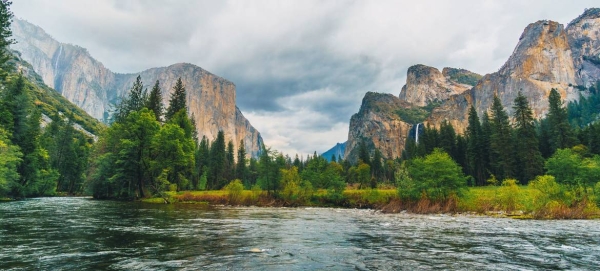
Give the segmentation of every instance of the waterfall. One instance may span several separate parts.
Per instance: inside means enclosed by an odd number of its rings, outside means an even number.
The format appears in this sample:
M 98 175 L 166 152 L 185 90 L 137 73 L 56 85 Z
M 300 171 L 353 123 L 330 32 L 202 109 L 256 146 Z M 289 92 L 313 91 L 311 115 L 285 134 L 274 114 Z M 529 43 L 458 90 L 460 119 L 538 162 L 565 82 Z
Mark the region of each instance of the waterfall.
M 55 67 L 55 73 L 58 72 L 58 62 L 60 57 L 62 53 L 62 43 L 59 48 L 59 51 L 57 56 L 56 59 L 54 67 Z
M 415 142 L 418 143 L 419 129 L 419 127 L 420 123 L 418 123 L 415 130 Z

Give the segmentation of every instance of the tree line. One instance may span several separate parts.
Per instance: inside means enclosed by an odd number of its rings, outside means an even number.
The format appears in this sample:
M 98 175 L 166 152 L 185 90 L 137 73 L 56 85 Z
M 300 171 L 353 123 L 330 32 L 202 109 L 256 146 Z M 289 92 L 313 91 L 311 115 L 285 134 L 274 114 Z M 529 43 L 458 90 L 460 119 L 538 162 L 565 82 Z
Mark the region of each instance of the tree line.
M 51 116 L 43 116 L 41 108 L 42 104 L 33 97 L 32 93 L 37 87 L 20 73 L 11 62 L 12 54 L 9 50 L 8 46 L 14 43 L 10 26 L 13 15 L 9 8 L 12 2 L 0 1 L 0 197 L 21 198 L 25 197 L 54 195 L 58 193 L 72 194 L 81 191 L 83 186 L 89 153 L 93 140 L 80 130 L 75 129 L 72 115 L 62 113 L 55 110 Z

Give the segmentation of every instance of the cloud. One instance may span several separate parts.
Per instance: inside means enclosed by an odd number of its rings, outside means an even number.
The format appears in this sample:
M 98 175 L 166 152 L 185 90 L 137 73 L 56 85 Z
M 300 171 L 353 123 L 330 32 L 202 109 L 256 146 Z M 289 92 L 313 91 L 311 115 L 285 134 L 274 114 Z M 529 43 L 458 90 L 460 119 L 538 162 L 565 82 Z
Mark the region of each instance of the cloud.
M 565 24 L 583 12 L 584 7 L 593 7 L 596 1 L 475 1 L 351 1 L 271 1 L 153 1 L 31 0 L 14 2 L 12 9 L 16 15 L 40 26 L 60 41 L 79 45 L 86 48 L 96 58 L 115 72 L 138 72 L 152 67 L 169 65 L 178 62 L 193 63 L 237 84 L 237 104 L 251 122 L 263 135 L 267 144 L 284 152 L 293 153 L 321 152 L 346 139 L 349 119 L 358 109 L 365 92 L 374 91 L 398 94 L 405 81 L 406 68 L 419 63 L 441 68 L 447 66 L 467 69 L 483 74 L 496 71 L 508 58 L 527 24 L 543 19 L 553 19 Z

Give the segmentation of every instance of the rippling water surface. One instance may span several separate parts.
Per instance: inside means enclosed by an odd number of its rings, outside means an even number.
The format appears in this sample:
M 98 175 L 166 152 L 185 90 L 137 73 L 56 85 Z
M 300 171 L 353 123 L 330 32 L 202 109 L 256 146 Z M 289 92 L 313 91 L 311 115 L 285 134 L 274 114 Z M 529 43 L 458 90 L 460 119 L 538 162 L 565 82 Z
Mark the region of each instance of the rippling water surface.
M 343 270 L 401 270 L 430 269 L 495 270 L 598 269 L 600 265 L 600 221 L 539 221 L 478 217 L 439 215 L 382 214 L 368 210 L 313 208 L 207 208 L 196 205 L 146 205 L 137 203 L 100 201 L 83 198 L 43 198 L 14 202 L 0 203 L 0 270 Z

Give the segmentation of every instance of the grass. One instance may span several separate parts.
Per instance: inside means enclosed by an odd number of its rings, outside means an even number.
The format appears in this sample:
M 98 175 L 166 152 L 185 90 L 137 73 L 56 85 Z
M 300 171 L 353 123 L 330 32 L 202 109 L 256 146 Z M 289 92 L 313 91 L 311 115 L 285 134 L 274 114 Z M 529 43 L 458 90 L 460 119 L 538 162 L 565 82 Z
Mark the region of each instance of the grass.
M 257 206 L 271 206 L 275 207 L 286 206 L 311 206 L 379 209 L 387 213 L 395 213 L 403 211 L 408 211 L 414 213 L 467 213 L 527 219 L 579 219 L 600 218 L 600 211 L 596 205 L 588 201 L 575 202 L 570 205 L 559 201 L 553 201 L 543 206 L 536 205 L 535 201 L 539 199 L 540 191 L 531 187 L 516 185 L 476 187 L 470 188 L 460 197 L 453 196 L 443 201 L 432 201 L 425 197 L 417 201 L 404 201 L 398 198 L 396 189 L 346 189 L 340 197 L 333 197 L 328 190 L 318 190 L 314 192 L 310 200 L 300 205 L 296 204 L 291 205 L 282 200 L 269 197 L 265 191 L 243 190 L 234 204 L 230 203 L 227 190 L 166 192 L 168 203 Z M 165 198 L 148 198 L 141 201 L 149 203 L 165 203 Z

